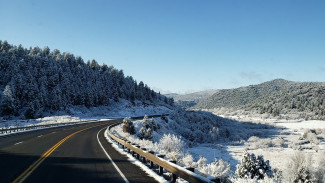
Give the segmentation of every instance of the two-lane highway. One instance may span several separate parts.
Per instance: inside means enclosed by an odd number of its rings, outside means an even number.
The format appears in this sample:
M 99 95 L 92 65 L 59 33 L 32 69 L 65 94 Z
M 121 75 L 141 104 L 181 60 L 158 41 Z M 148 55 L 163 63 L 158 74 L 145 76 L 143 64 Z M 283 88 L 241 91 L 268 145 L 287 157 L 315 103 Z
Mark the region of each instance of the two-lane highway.
M 127 157 L 123 156 L 113 149 L 110 143 L 108 143 L 104 137 L 104 128 L 113 123 L 119 122 L 121 120 L 111 120 L 109 121 L 70 126 L 41 130 L 0 137 L 0 157 L 1 167 L 0 165 L 1 182 L 60 182 L 156 182 L 153 178 L 149 176 L 139 168 L 128 161 Z M 107 154 L 112 158 L 113 162 L 108 159 Z

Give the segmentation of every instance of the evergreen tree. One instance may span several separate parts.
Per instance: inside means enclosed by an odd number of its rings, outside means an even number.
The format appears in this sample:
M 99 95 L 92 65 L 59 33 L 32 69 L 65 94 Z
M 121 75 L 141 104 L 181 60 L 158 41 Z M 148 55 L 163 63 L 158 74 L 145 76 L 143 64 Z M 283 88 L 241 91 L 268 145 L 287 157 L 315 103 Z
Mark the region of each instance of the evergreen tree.
M 236 171 L 237 175 L 241 178 L 247 178 L 254 179 L 252 178 L 263 179 L 267 176 L 268 177 L 273 177 L 273 172 L 268 160 L 266 161 L 264 161 L 264 159 L 262 155 L 260 155 L 256 158 L 255 154 L 251 153 L 245 152 L 241 163 L 240 165 L 237 165 L 237 169 Z
M 12 90 L 12 86 L 8 85 L 7 84 L 3 92 L 1 100 L 1 114 L 4 115 L 11 115 L 15 113 L 16 111 L 16 109 L 14 105 L 15 101 Z

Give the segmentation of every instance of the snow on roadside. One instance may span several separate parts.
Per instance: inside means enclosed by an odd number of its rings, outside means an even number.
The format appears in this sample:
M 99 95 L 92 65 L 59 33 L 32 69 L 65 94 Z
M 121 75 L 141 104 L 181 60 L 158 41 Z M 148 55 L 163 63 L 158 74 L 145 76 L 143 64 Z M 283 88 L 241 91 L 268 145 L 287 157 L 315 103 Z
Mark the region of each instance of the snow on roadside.
M 123 118 L 129 116 L 135 117 L 137 116 L 152 115 L 168 113 L 172 110 L 164 106 L 156 105 L 148 105 L 137 102 L 135 106 L 130 103 L 129 101 L 121 99 L 119 103 L 113 103 L 109 106 L 104 106 L 87 108 L 83 106 L 74 106 L 69 109 L 68 112 L 57 112 L 54 114 L 45 114 L 46 117 L 36 119 L 24 120 L 15 119 L 6 121 L 0 122 L 0 128 L 5 127 L 19 127 L 33 125 L 41 125 L 57 123 L 78 122 L 78 121 L 95 120 L 102 119 Z
M 106 131 L 110 130 L 107 128 L 104 134 L 105 138 L 111 143 L 115 150 L 119 152 L 121 154 L 127 156 L 129 161 L 133 164 L 134 164 L 139 167 L 144 171 L 150 176 L 154 178 L 156 180 L 161 183 L 169 183 L 164 178 L 158 175 L 152 170 L 137 159 L 130 154 L 126 152 L 122 149 L 108 136 L 108 132 Z

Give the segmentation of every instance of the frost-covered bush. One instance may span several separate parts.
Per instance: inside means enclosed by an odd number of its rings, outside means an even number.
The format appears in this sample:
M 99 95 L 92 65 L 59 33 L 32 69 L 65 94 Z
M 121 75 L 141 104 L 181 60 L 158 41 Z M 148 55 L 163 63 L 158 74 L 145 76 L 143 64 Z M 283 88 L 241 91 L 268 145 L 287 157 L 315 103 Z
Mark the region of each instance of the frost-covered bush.
M 311 182 L 310 183 L 314 181 L 314 178 L 312 174 L 313 171 L 311 157 L 306 155 L 301 152 L 296 152 L 291 158 L 286 169 L 284 173 L 284 179 L 288 182 L 301 183 L 299 182 L 307 183 Z
M 325 132 L 325 129 L 318 128 L 316 129 L 315 130 L 316 135 L 320 135 Z
M 221 180 L 224 180 L 230 176 L 231 172 L 230 168 L 230 164 L 229 163 L 224 161 L 221 158 L 220 160 L 216 159 L 215 160 L 215 161 L 209 164 L 201 164 L 198 169 L 200 172 L 206 175 L 209 175 Z
M 246 141 L 251 142 L 258 142 L 256 141 L 260 140 L 260 138 L 255 136 L 252 136 Z
M 140 139 L 133 135 L 128 135 L 130 136 L 126 136 L 127 139 L 133 143 L 137 144 L 142 147 L 144 147 L 148 150 L 155 151 L 153 152 L 157 152 L 161 149 L 160 148 L 158 143 L 155 143 L 150 140 L 144 139 Z
M 246 152 L 245 151 L 241 164 L 236 167 L 237 168 L 236 173 L 239 178 L 244 178 L 255 179 L 253 178 L 260 179 L 264 179 L 264 177 L 273 177 L 273 172 L 270 165 L 269 166 L 269 161 L 264 161 L 264 159 L 262 155 L 260 155 L 256 158 L 255 154 Z
M 204 157 L 200 157 L 198 161 L 196 162 L 195 167 L 200 169 L 204 167 L 207 163 L 207 159 Z
M 268 138 L 262 139 L 255 136 L 253 136 L 248 139 L 248 140 L 250 143 L 250 149 L 266 148 L 272 147 L 273 146 L 272 139 Z
M 285 144 L 285 140 L 283 138 L 279 137 L 274 139 L 268 138 L 261 139 L 261 138 L 254 136 L 253 136 L 248 139 L 248 140 L 250 147 L 250 149 L 268 148 L 271 147 L 284 147 Z
M 281 137 L 277 137 L 277 138 L 272 140 L 273 145 L 277 147 L 284 147 L 285 145 L 285 140 Z
M 236 178 L 230 178 L 231 182 L 238 183 L 280 183 L 284 182 L 279 179 L 266 177 L 263 179 L 255 179 L 257 178 L 252 179 Z
M 193 156 L 190 154 L 185 155 L 181 160 L 181 163 L 188 167 L 192 167 L 196 165 L 195 164 Z
M 318 164 L 318 168 L 316 170 L 314 174 L 315 180 L 315 182 L 320 183 L 324 183 L 325 181 L 325 156 L 324 156 L 325 154 L 323 154 L 323 155 L 320 159 Z
M 162 152 L 166 154 L 167 158 L 174 160 L 177 160 L 182 156 L 185 145 L 185 142 L 179 137 L 173 134 L 164 134 L 162 138 L 160 139 L 159 144 L 160 147 Z
M 308 140 L 313 143 L 317 145 L 320 143 L 317 137 L 317 132 L 319 133 L 319 131 L 314 130 L 316 129 L 306 129 L 304 132 L 302 137 L 307 140 Z
M 135 129 L 133 123 L 134 122 L 132 122 L 130 117 L 127 117 L 123 119 L 123 131 L 131 134 L 135 134 Z

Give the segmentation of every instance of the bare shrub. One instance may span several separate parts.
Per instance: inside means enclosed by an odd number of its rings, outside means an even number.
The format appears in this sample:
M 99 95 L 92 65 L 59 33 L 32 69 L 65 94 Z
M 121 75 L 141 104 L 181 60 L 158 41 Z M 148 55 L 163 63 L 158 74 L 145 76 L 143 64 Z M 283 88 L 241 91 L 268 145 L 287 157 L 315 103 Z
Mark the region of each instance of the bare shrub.
M 215 160 L 215 161 L 211 163 L 201 167 L 199 170 L 203 174 L 212 176 L 220 180 L 225 180 L 229 177 L 231 172 L 230 169 L 230 165 L 229 163 L 224 161 L 221 158 L 220 160 L 216 159 Z
M 278 138 L 272 140 L 273 145 L 277 147 L 284 147 L 285 145 L 285 141 L 282 137 L 278 137 Z
M 324 183 L 325 181 L 325 159 L 323 158 L 319 163 L 318 167 L 315 172 L 314 177 L 315 177 L 315 181 L 318 183 Z
M 301 152 L 296 152 L 291 158 L 288 164 L 287 168 L 284 173 L 284 179 L 288 182 L 313 182 L 314 179 L 312 173 L 312 164 L 311 157 L 306 155 Z
M 196 162 L 195 166 L 196 168 L 200 168 L 204 167 L 207 163 L 207 159 L 204 157 L 200 157 L 198 161 Z
M 312 143 L 316 144 L 317 146 L 320 143 L 317 137 L 317 133 L 321 132 L 319 130 L 311 129 L 306 129 L 303 134 L 302 137 L 307 140 L 308 140 Z
M 250 149 L 268 148 L 273 146 L 273 144 L 272 139 L 268 138 L 262 139 L 255 136 L 253 136 L 248 139 L 248 140 L 250 143 Z
M 160 147 L 162 152 L 165 153 L 167 157 L 173 160 L 178 160 L 182 155 L 183 150 L 185 145 L 184 141 L 179 137 L 173 134 L 164 134 L 164 136 L 160 139 L 159 144 Z
M 183 163 L 185 166 L 190 167 L 194 167 L 195 165 L 194 166 L 195 162 L 194 164 L 194 159 L 191 154 L 188 154 L 186 155 L 182 158 L 181 163 Z

